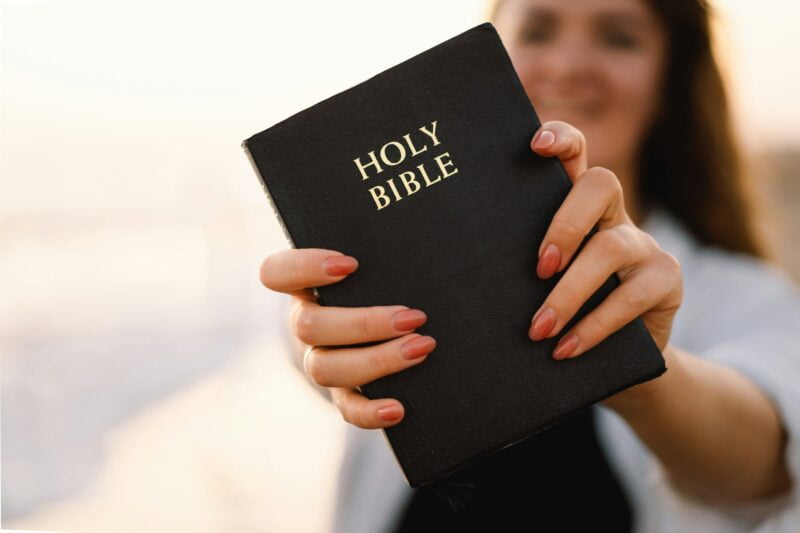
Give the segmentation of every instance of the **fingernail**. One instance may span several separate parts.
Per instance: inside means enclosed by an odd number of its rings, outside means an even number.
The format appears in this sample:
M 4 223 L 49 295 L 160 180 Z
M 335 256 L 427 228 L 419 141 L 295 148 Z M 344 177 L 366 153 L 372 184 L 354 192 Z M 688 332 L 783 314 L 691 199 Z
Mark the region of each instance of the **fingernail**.
M 579 341 L 578 337 L 575 334 L 571 333 L 561 338 L 557 344 L 553 353 L 553 357 L 556 359 L 563 359 L 571 355 L 578 345 Z
M 549 130 L 544 130 L 540 132 L 538 138 L 534 142 L 534 147 L 541 149 L 546 148 L 552 145 L 555 140 L 555 136 L 553 132 Z
M 401 353 L 403 358 L 409 360 L 419 358 L 427 354 L 434 349 L 436 342 L 431 336 L 420 336 L 405 342 L 400 348 Z
M 529 334 L 530 338 L 535 341 L 545 338 L 551 331 L 555 325 L 556 321 L 556 316 L 554 311 L 549 307 L 542 310 L 540 309 L 534 316 Z
M 398 312 L 393 315 L 393 325 L 396 330 L 400 331 L 414 329 L 422 325 L 426 321 L 426 317 L 425 313 L 417 309 L 409 309 L 407 310 L 403 310 Z
M 398 419 L 402 416 L 402 409 L 395 404 L 388 404 L 380 408 L 377 412 L 380 418 L 386 421 L 390 421 Z
M 561 258 L 560 252 L 557 246 L 552 243 L 550 243 L 545 249 L 543 254 L 537 264 L 537 274 L 540 278 L 545 279 L 551 277 L 557 271 L 560 264 Z
M 359 265 L 356 259 L 350 256 L 334 256 L 326 258 L 323 262 L 323 268 L 328 275 L 334 275 L 334 276 L 350 274 Z

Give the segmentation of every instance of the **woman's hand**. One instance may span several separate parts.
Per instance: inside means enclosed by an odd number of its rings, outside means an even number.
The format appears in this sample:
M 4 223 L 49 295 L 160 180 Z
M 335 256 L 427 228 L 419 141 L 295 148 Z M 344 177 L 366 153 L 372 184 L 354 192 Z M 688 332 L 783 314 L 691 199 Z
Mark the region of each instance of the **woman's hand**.
M 559 359 L 577 357 L 640 315 L 658 347 L 664 352 L 668 344 L 673 318 L 682 301 L 682 278 L 680 266 L 676 258 L 663 250 L 649 234 L 636 227 L 626 212 L 622 187 L 616 175 L 608 169 L 597 167 L 587 169 L 585 137 L 578 129 L 564 122 L 552 121 L 543 124 L 531 140 L 531 149 L 543 156 L 558 156 L 574 185 L 553 218 L 539 249 L 537 273 L 541 278 L 548 278 L 566 268 L 565 272 L 534 316 L 529 334 L 534 341 L 559 335 L 566 324 L 612 273 L 616 272 L 622 283 L 560 339 L 552 356 Z M 611 405 L 657 385 L 657 379 L 633 387 L 616 395 L 606 403 Z M 570 264 L 580 243 L 597 222 L 598 230 Z
M 557 336 L 584 303 L 615 271 L 622 283 L 567 333 L 554 351 L 555 358 L 577 357 L 639 315 L 665 357 L 669 371 L 654 379 L 638 384 L 605 399 L 602 403 L 618 412 L 647 447 L 658 457 L 672 484 L 688 495 L 712 502 L 741 502 L 782 493 L 792 484 L 785 454 L 785 434 L 777 408 L 756 384 L 734 369 L 706 360 L 669 343 L 672 320 L 682 301 L 683 284 L 680 266 L 675 258 L 661 249 L 652 237 L 635 226 L 626 212 L 622 189 L 615 174 L 605 168 L 586 168 L 586 146 L 582 133 L 570 125 L 556 121 L 544 123 L 531 142 L 532 149 L 541 156 L 559 156 L 574 184 L 552 221 L 541 244 L 537 272 L 543 279 L 567 268 L 536 314 L 529 333 L 534 340 Z M 598 229 L 573 260 L 577 247 L 597 222 Z
M 332 250 L 308 248 L 281 250 L 267 257 L 261 265 L 260 280 L 268 289 L 292 295 L 292 306 L 289 318 L 291 330 L 304 350 L 303 367 L 308 377 L 316 384 L 330 389 L 332 399 L 345 421 L 365 429 L 380 428 L 397 424 L 405 414 L 402 404 L 394 398 L 368 399 L 357 389 L 363 384 L 421 363 L 435 347 L 436 343 L 432 337 L 413 332 L 427 321 L 425 312 L 402 305 L 362 307 L 343 307 L 319 306 L 311 288 L 339 282 L 358 268 L 357 259 Z M 369 347 L 339 348 L 335 346 L 383 340 L 387 341 Z

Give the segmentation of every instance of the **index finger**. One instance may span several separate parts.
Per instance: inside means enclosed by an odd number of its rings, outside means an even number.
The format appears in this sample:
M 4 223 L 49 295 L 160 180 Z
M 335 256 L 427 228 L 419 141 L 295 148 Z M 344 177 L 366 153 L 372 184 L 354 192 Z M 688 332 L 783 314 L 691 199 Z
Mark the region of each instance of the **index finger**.
M 262 263 L 260 269 L 260 281 L 266 287 L 272 290 L 293 295 L 304 292 L 309 288 L 331 284 L 339 281 L 357 269 L 358 263 L 355 258 L 333 250 L 317 248 L 291 248 L 278 251 L 269 255 Z
M 573 183 L 587 170 L 586 140 L 582 132 L 574 126 L 562 121 L 548 121 L 543 123 L 532 139 L 531 144 L 532 150 L 538 154 L 547 157 L 556 156 L 560 159 Z

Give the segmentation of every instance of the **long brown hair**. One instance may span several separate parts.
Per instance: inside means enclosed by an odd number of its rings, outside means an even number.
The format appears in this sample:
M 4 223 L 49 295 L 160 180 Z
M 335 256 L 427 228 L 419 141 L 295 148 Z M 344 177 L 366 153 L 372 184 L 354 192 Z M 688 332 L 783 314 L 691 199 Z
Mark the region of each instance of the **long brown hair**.
M 646 0 L 665 28 L 668 41 L 668 56 L 662 92 L 660 112 L 646 135 L 639 154 L 638 177 L 639 202 L 644 213 L 656 204 L 676 216 L 700 243 L 765 258 L 769 255 L 756 230 L 755 218 L 757 205 L 751 183 L 745 179 L 744 160 L 734 135 L 727 92 L 713 49 L 710 23 L 711 9 L 706 0 Z M 488 12 L 489 20 L 495 21 L 502 0 L 492 0 Z

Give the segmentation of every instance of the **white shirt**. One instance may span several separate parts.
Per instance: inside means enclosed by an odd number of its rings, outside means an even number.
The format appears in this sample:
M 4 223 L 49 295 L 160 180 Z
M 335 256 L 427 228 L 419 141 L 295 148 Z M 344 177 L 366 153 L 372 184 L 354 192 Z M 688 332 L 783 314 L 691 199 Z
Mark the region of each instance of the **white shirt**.
M 699 245 L 678 220 L 662 209 L 655 209 L 641 227 L 653 236 L 662 248 L 676 257 L 681 265 L 684 283 L 683 302 L 674 318 L 670 342 L 696 355 L 736 369 L 752 380 L 774 401 L 788 434 L 787 457 L 795 485 L 800 484 L 800 289 L 783 271 L 761 260 L 713 247 Z M 641 442 L 620 416 L 600 403 L 597 422 L 600 442 L 612 467 L 633 500 L 636 532 L 740 532 L 771 533 L 800 531 L 800 501 L 796 487 L 791 494 L 756 503 L 722 508 L 687 499 L 668 483 L 657 459 Z M 341 466 L 333 526 L 334 533 L 377 533 L 389 531 L 396 523 L 413 491 L 406 482 L 381 430 L 365 430 L 347 423 L 345 455 Z

